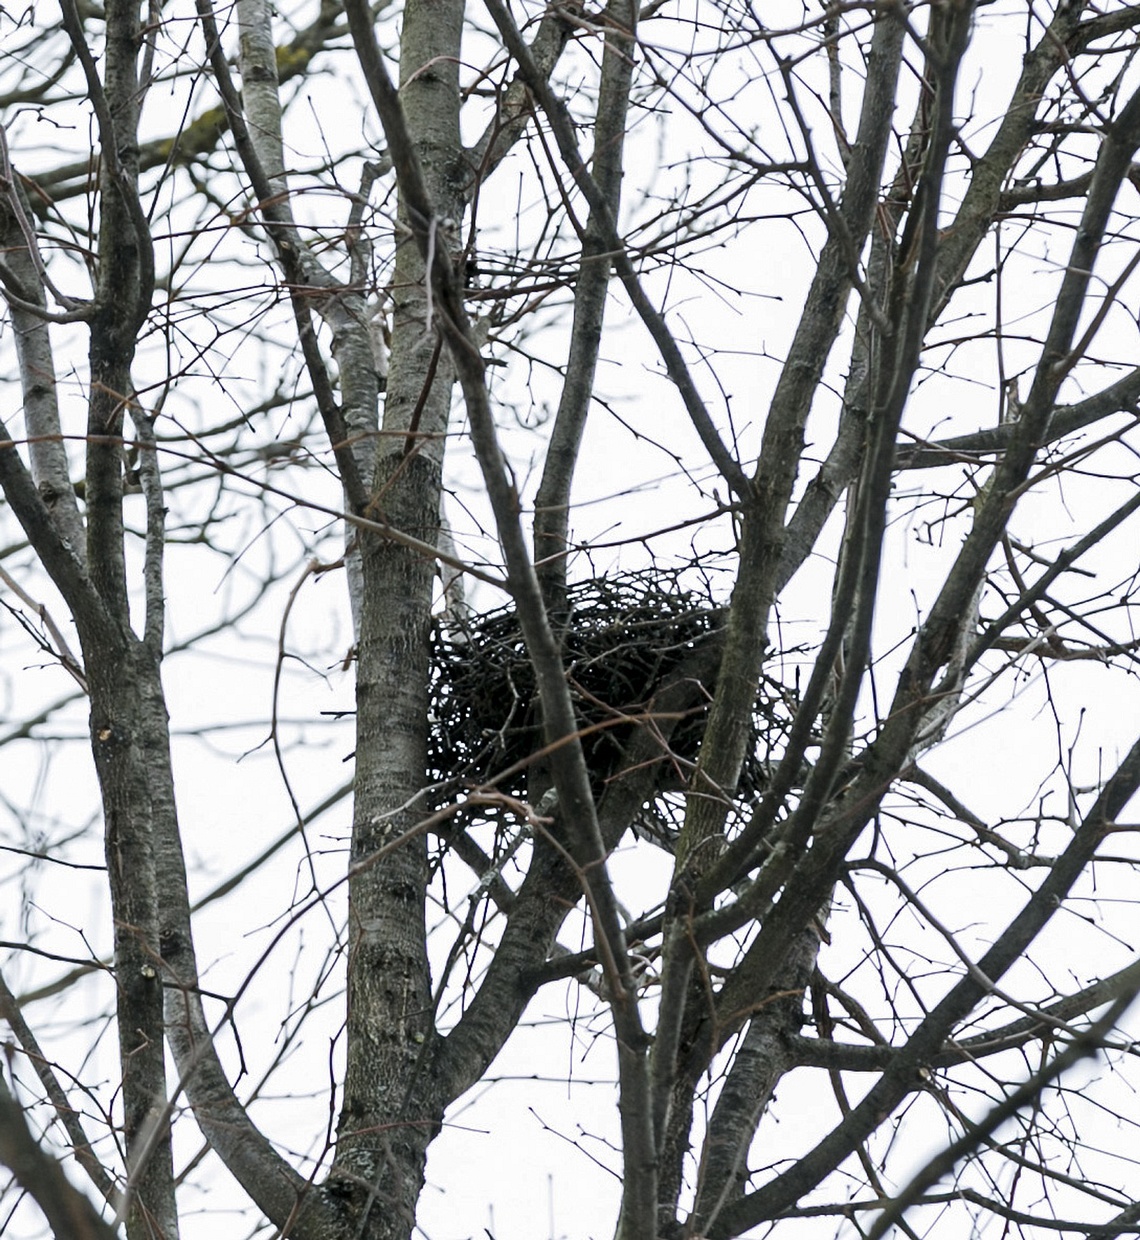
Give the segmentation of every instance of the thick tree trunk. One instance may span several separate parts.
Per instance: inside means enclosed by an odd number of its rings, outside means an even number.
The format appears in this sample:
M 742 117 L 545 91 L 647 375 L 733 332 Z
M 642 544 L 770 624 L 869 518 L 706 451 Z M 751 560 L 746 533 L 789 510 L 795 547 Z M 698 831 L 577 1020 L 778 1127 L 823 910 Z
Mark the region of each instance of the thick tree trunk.
M 434 566 L 414 552 L 364 533 L 362 540 L 363 601 L 358 651 L 356 780 L 352 854 L 348 948 L 347 1066 L 336 1161 L 359 1236 L 375 1240 L 410 1236 L 423 1181 L 426 1150 L 442 1119 L 442 1107 L 431 1102 L 423 1077 L 434 1029 L 425 924 L 425 898 L 429 875 L 426 838 L 412 832 L 423 816 L 428 716 L 428 653 Z M 437 543 L 443 446 L 450 410 L 452 374 L 425 291 L 422 258 L 405 230 L 400 229 L 393 287 L 393 335 L 385 408 L 372 488 L 372 514 L 430 544 Z M 436 208 L 436 244 L 454 247 L 469 175 L 461 160 L 458 71 L 463 6 L 453 0 L 417 0 L 405 9 L 401 46 L 401 98 Z
M 175 1240 L 178 1234 L 168 1116 L 164 1114 L 166 1099 L 162 968 L 158 928 L 150 758 L 153 744 L 142 705 L 142 678 L 149 655 L 141 645 L 128 639 L 112 648 L 105 643 L 94 649 L 90 639 L 84 641 L 85 664 L 91 691 L 91 740 L 104 808 L 106 856 L 114 919 L 115 965 L 124 1126 L 128 1172 L 134 1190 L 127 1219 L 128 1240 Z

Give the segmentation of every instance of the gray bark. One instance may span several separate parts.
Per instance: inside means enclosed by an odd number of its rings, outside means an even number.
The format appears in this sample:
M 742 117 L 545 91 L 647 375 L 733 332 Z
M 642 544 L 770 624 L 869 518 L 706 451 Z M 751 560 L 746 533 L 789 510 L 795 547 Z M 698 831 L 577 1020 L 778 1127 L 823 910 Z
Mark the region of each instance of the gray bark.
M 166 1100 L 163 1005 L 154 862 L 154 824 L 145 754 L 150 740 L 139 728 L 137 667 L 130 657 L 130 620 L 124 555 L 122 438 L 125 412 L 133 397 L 131 371 L 138 329 L 149 310 L 153 281 L 153 257 L 148 229 L 137 197 L 138 49 L 140 28 L 138 6 L 116 0 L 107 5 L 105 67 L 100 81 L 73 4 L 63 0 L 64 24 L 85 70 L 98 124 L 102 155 L 97 279 L 91 316 L 87 459 L 87 563 L 103 614 L 97 622 L 74 607 L 91 697 L 91 742 L 103 800 L 106 852 L 115 926 L 115 960 L 124 1116 L 130 1195 L 126 1225 L 129 1240 L 179 1235 Z
M 426 838 L 412 829 L 428 808 L 422 796 L 426 769 L 428 652 L 433 566 L 417 554 L 365 534 L 361 538 L 363 587 L 357 668 L 357 748 L 349 922 L 348 1065 L 338 1129 L 337 1167 L 352 1173 L 345 1191 L 362 1236 L 395 1237 L 409 1234 L 423 1182 L 427 1146 L 438 1130 L 443 1111 L 422 1080 L 426 1046 L 434 1031 L 425 934 Z M 437 246 L 454 248 L 463 214 L 467 174 L 460 158 L 458 70 L 463 10 L 455 0 L 422 1 L 406 6 L 401 37 L 401 104 L 435 210 L 433 220 L 419 220 L 402 187 L 393 288 L 392 339 L 381 435 L 377 443 L 370 505 L 383 519 L 434 546 L 438 542 L 443 444 L 450 413 L 452 370 L 440 349 L 422 253 L 411 241 L 410 229 L 428 227 Z
M 41 261 L 31 248 L 34 241 L 26 199 L 10 167 L 3 172 L 10 186 L 6 202 L 0 203 L 0 242 L 4 255 L 3 267 L 13 296 L 10 308 L 20 371 L 32 477 L 67 544 L 80 559 L 85 556 L 85 537 L 71 478 L 66 446 L 63 440 L 56 390 L 56 373 L 47 314 L 48 308 Z
M 558 409 L 535 502 L 534 555 L 548 605 L 556 619 L 564 615 L 571 487 L 591 404 L 612 262 L 606 222 L 619 220 L 624 144 L 636 52 L 637 7 L 626 0 L 611 0 L 603 17 L 607 28 L 594 136 L 595 146 L 591 174 L 605 207 L 606 217 L 595 207 L 587 222 L 575 290 L 570 346 Z

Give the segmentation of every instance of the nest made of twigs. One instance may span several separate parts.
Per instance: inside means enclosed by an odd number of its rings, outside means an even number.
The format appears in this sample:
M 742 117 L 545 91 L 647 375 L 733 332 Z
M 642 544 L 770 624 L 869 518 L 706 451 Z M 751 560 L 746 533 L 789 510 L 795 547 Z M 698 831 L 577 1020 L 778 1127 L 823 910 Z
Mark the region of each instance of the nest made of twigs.
M 651 725 L 654 698 L 702 664 L 707 674 L 694 688 L 692 708 L 672 724 L 667 748 L 662 746 L 656 788 L 658 796 L 682 788 L 697 759 L 713 692 L 726 613 L 707 592 L 683 587 L 676 575 L 650 571 L 589 579 L 568 588 L 568 616 L 560 629 L 566 672 L 582 728 L 582 744 L 596 795 L 621 770 L 626 747 L 634 728 Z M 460 628 L 436 632 L 433 655 L 433 715 L 429 759 L 433 774 L 439 781 L 483 785 L 494 782 L 500 791 L 526 797 L 528 771 L 543 745 L 534 675 L 514 608 L 509 605 L 488 613 L 470 616 Z M 774 737 L 787 722 L 776 696 L 769 693 L 759 695 L 737 795 L 751 800 L 762 788 Z

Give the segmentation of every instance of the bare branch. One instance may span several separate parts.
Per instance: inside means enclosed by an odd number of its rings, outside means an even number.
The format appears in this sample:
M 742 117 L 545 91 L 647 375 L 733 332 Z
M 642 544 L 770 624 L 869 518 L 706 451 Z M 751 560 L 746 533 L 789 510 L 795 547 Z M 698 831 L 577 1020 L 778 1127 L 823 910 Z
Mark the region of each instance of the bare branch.
M 56 1240 L 117 1240 L 119 1232 L 105 1223 L 86 1198 L 68 1182 L 58 1163 L 41 1149 L 29 1129 L 23 1112 L 4 1081 L 0 1079 L 0 1160 L 9 1167 L 20 1186 L 33 1197 L 42 1210 Z

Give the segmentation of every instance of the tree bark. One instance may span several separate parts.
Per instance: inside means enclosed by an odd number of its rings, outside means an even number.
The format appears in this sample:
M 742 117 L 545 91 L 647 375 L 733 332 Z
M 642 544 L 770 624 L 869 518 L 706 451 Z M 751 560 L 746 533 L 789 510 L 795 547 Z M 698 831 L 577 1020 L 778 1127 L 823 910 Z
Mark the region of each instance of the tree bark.
M 348 935 L 347 1068 L 337 1144 L 337 1170 L 352 1173 L 345 1190 L 362 1238 L 390 1240 L 410 1235 L 423 1182 L 427 1146 L 438 1131 L 443 1113 L 422 1075 L 434 1029 L 425 922 L 428 865 L 426 836 L 414 829 L 429 807 L 425 799 L 428 711 L 428 657 L 434 566 L 416 553 L 364 533 L 361 537 L 363 590 L 357 666 L 357 749 Z M 432 546 L 438 542 L 442 457 L 451 401 L 451 367 L 440 345 L 422 257 L 408 231 L 409 224 L 431 224 L 436 245 L 455 248 L 469 175 L 460 158 L 458 68 L 464 7 L 455 0 L 415 0 L 405 8 L 400 50 L 401 102 L 437 214 L 434 221 L 411 221 L 406 196 L 402 195 L 397 228 L 391 351 L 383 416 L 369 510 Z

